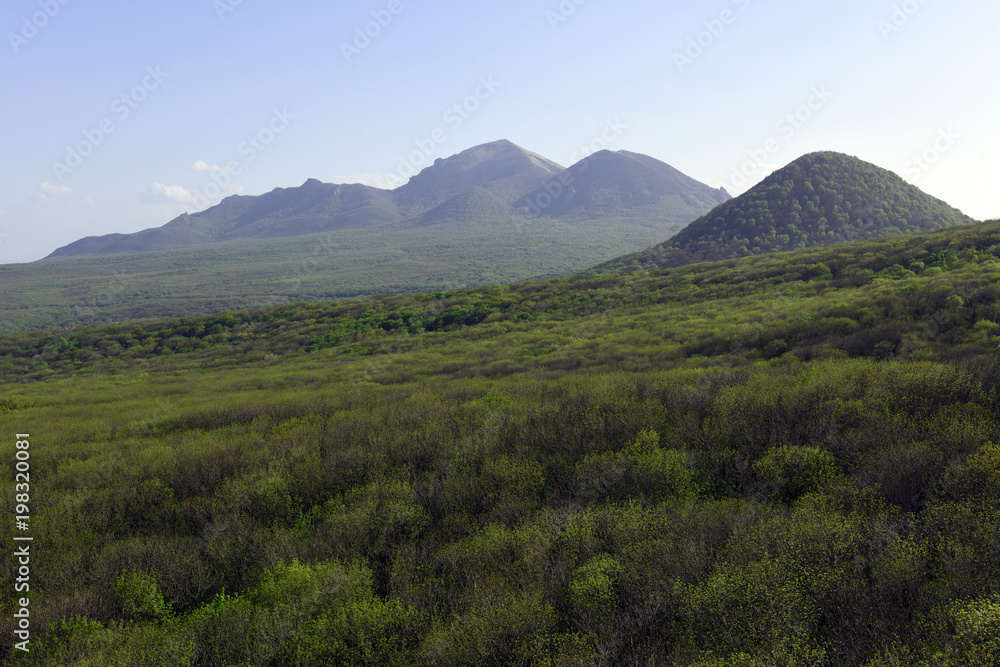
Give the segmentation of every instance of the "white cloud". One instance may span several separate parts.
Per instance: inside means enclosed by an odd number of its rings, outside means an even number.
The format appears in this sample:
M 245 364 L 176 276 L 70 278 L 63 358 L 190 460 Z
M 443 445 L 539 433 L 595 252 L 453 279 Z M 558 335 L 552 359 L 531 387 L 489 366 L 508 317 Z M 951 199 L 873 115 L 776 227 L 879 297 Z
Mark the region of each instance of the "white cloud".
M 38 186 L 42 196 L 48 199 L 66 199 L 75 197 L 73 190 L 66 186 L 56 185 L 45 182 Z
M 79 196 L 69 187 L 44 182 L 39 185 L 38 191 L 33 194 L 31 198 L 37 204 L 60 204 L 73 207 L 77 206 L 80 202 Z
M 0 209 L 0 217 L 2 217 L 10 215 L 10 213 L 8 210 L 4 209 Z
M 143 193 L 142 198 L 145 203 L 179 203 L 187 205 L 194 205 L 195 197 L 192 192 L 181 186 L 168 186 L 158 183 L 154 183 L 146 187 Z
M 229 173 L 226 169 L 217 165 L 211 165 L 201 160 L 197 160 L 192 165 L 192 169 L 199 172 L 218 173 Z

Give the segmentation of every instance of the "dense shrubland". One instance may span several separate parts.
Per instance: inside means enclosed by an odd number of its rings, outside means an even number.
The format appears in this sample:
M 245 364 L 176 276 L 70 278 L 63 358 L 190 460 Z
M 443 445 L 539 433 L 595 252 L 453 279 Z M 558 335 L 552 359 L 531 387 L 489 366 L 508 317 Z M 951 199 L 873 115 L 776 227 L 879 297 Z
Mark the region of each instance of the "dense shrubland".
M 32 433 L 33 497 L 32 626 L 39 634 L 23 664 L 305 665 L 630 664 L 753 665 L 992 665 L 1000 660 L 1000 413 L 998 223 L 968 229 L 631 276 L 602 276 L 332 304 L 303 304 L 174 321 L 143 321 L 63 332 L 18 334 L 0 339 L 0 429 Z M 13 576 L 8 568 L 0 581 L 0 624 L 11 637 Z M 4 481 L 1 495 L 7 516 L 13 515 L 13 481 Z

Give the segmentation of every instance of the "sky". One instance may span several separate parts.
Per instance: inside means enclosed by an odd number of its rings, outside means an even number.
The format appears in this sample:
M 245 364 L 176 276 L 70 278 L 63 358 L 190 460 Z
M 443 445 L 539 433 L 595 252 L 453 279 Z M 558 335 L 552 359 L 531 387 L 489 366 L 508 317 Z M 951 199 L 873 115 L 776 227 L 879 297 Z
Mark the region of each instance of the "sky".
M 835 150 L 876 163 L 977 219 L 1000 218 L 993 158 L 999 154 L 1000 3 L 969 0 L 851 0 L 817 3 L 787 0 L 509 0 L 498 4 L 450 0 L 369 0 L 335 3 L 316 0 L 176 0 L 161 2 L 54 0 L 8 0 L 0 12 L 0 74 L 4 92 L 0 110 L 0 264 L 35 261 L 81 237 L 158 227 L 185 211 L 203 210 L 231 194 L 260 194 L 308 180 L 395 187 L 436 159 L 503 138 L 566 166 L 599 149 L 626 150 L 657 157 L 699 181 L 740 194 L 776 169 L 813 150 Z

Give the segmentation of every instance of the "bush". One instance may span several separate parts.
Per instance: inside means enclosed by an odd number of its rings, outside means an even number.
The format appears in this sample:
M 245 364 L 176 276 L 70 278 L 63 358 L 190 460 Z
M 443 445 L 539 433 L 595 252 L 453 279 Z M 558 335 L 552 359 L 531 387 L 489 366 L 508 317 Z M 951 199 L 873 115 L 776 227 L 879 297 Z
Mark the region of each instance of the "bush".
M 172 609 L 170 604 L 165 602 L 154 578 L 148 574 L 139 572 L 131 572 L 122 575 L 117 581 L 114 587 L 115 596 L 125 617 L 130 620 L 164 620 L 172 615 Z
M 636 492 L 656 500 L 660 500 L 693 497 L 697 494 L 698 488 L 694 473 L 684 452 L 673 449 L 666 449 L 659 446 L 660 436 L 655 430 L 645 429 L 639 433 L 634 443 L 624 450 L 624 458 L 631 465 Z
M 571 604 L 577 613 L 600 612 L 609 612 L 617 605 L 618 597 L 615 588 L 617 578 L 621 571 L 621 566 L 614 558 L 607 554 L 599 554 L 571 573 L 569 587 Z
M 777 498 L 785 502 L 790 502 L 819 487 L 839 474 L 839 467 L 833 455 L 819 447 L 807 446 L 780 446 L 768 450 L 763 457 L 754 464 L 754 470 L 761 478 L 766 496 Z

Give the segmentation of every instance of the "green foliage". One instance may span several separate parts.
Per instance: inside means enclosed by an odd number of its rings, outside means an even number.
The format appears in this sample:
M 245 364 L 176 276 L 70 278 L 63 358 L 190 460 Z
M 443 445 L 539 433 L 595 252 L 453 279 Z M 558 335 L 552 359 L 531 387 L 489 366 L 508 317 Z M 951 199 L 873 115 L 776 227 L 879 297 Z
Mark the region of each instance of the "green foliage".
M 785 501 L 791 501 L 821 486 L 838 475 L 839 471 L 835 458 L 829 453 L 818 447 L 780 446 L 768 450 L 763 457 L 754 463 L 754 468 L 766 486 L 769 495 Z
M 997 664 L 1000 659 L 1000 597 L 966 602 L 956 601 L 949 605 L 947 612 L 952 630 L 952 645 L 946 651 L 942 663 L 971 665 L 976 664 Z
M 902 279 L 915 277 L 916 275 L 913 271 L 909 270 L 898 264 L 893 265 L 893 266 L 883 270 L 877 274 L 878 278 L 897 281 Z
M 105 651 L 113 644 L 114 630 L 106 630 L 102 623 L 91 620 L 84 616 L 75 615 L 59 621 L 41 642 L 31 646 L 27 658 L 37 664 L 97 666 L 107 663 L 102 662 Z
M 660 448 L 660 435 L 655 431 L 645 428 L 637 436 L 635 442 L 624 450 L 624 457 L 633 470 L 635 491 L 654 499 L 687 498 L 695 496 L 699 490 L 694 472 L 685 453 L 678 450 Z
M 571 603 L 577 612 L 605 612 L 610 611 L 617 606 L 618 598 L 615 588 L 616 580 L 621 570 L 621 566 L 614 558 L 607 554 L 599 554 L 575 570 L 571 573 L 569 586 Z
M 488 595 L 446 626 L 435 630 L 425 641 L 422 658 L 425 664 L 451 665 L 529 665 L 536 659 L 534 652 L 547 635 L 551 634 L 558 621 L 557 614 L 541 593 L 527 592 L 502 597 Z
M 996 581 L 1000 580 L 1000 364 L 997 360 L 1000 284 L 995 263 L 1000 223 L 892 240 L 623 276 L 593 276 L 327 304 L 298 304 L 201 318 L 169 319 L 0 337 L 0 379 L 4 384 L 0 424 L 8 433 L 31 432 L 32 532 L 44 549 L 31 563 L 33 649 L 24 664 L 165 665 L 227 664 L 544 665 L 610 664 L 827 665 L 992 664 L 995 660 Z M 914 261 L 951 248 L 965 265 L 919 271 Z M 857 280 L 899 265 L 915 272 L 911 292 L 888 280 Z M 0 588 L 0 607 L 15 608 L 13 570 Z M 333 330 L 340 338 L 310 353 L 307 348 Z M 0 493 L 11 504 L 18 493 L 9 477 Z
M 951 270 L 959 268 L 965 265 L 964 261 L 960 259 L 954 249 L 950 248 L 929 255 L 922 261 L 927 268 L 939 268 L 943 270 Z
M 684 587 L 679 592 L 684 604 L 688 640 L 700 651 L 726 655 L 749 649 L 750 654 L 767 653 L 776 656 L 799 652 L 797 647 L 802 637 L 814 637 L 820 617 L 819 610 L 807 594 L 803 583 L 780 562 L 767 559 L 742 566 L 721 565 L 701 585 Z
M 0 400 L 0 414 L 12 412 L 18 410 L 29 408 L 35 405 L 36 402 L 23 396 L 12 395 Z
M 165 602 L 159 590 L 155 579 L 149 574 L 140 572 L 130 572 L 122 575 L 115 584 L 114 593 L 126 619 L 131 620 L 164 620 L 172 614 L 171 606 Z

